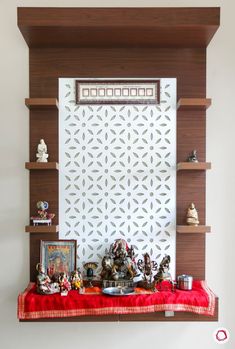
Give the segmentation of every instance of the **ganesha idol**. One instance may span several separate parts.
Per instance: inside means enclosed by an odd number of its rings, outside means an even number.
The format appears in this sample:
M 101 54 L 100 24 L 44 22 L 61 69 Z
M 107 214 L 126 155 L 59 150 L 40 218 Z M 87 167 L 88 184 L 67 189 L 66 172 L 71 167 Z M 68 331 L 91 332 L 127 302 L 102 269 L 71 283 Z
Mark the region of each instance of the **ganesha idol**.
M 134 260 L 134 250 L 132 245 L 129 249 L 127 242 L 123 239 L 118 239 L 112 244 L 111 244 L 109 252 L 103 257 L 102 263 L 102 267 L 101 276 L 103 283 L 107 285 L 106 281 L 111 280 L 120 284 L 119 282 L 132 281 L 138 273 L 138 269 Z M 110 284 L 114 285 L 113 283 Z

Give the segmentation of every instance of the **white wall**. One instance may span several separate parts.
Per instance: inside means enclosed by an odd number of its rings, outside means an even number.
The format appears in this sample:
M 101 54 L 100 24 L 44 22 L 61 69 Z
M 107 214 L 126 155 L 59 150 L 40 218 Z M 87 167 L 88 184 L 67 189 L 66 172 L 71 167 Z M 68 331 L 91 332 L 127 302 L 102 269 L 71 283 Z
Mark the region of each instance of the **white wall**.
M 189 346 L 193 349 L 199 347 L 209 349 L 218 347 L 212 337 L 213 331 L 219 326 L 227 327 L 230 331 L 231 339 L 224 347 L 234 348 L 235 301 L 233 296 L 235 285 L 233 264 L 235 215 L 234 210 L 235 183 L 234 174 L 235 167 L 233 149 L 235 145 L 234 130 L 235 126 L 234 103 L 235 60 L 234 19 L 235 5 L 232 0 L 221 0 L 155 1 L 147 0 L 143 2 L 131 0 L 107 1 L 46 0 L 34 1 L 0 0 L 0 103 L 1 107 L 0 140 L 1 157 L 0 184 L 1 201 L 0 218 L 1 225 L 0 232 L 1 281 L 0 288 L 0 344 L 3 349 L 47 348 L 51 347 L 61 349 L 71 345 L 88 348 L 102 348 L 107 344 L 114 349 L 123 346 L 139 349 L 146 345 L 150 347 L 183 349 Z M 222 13 L 221 27 L 208 48 L 208 97 L 213 97 L 213 106 L 209 109 L 207 117 L 207 158 L 213 163 L 213 170 L 207 174 L 207 223 L 212 225 L 213 233 L 207 237 L 207 279 L 211 287 L 220 296 L 220 319 L 219 323 L 68 323 L 19 323 L 16 318 L 16 300 L 18 292 L 24 289 L 28 281 L 28 236 L 24 232 L 24 226 L 28 220 L 28 174 L 24 169 L 24 162 L 28 160 L 28 113 L 24 105 L 24 98 L 28 96 L 28 49 L 17 27 L 16 6 L 221 6 Z

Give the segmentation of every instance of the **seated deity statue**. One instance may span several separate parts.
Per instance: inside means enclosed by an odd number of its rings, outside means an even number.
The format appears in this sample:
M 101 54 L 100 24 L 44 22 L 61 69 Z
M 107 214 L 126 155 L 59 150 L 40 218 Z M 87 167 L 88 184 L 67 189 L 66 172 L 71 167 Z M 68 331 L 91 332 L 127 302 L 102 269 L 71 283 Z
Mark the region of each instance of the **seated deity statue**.
M 198 213 L 195 207 L 194 203 L 191 203 L 187 210 L 187 214 L 186 219 L 187 224 L 190 225 L 197 226 L 199 223 L 198 217 Z
M 47 275 L 43 269 L 42 264 L 38 263 L 36 267 L 36 269 L 38 273 L 37 278 L 37 283 L 36 281 L 37 287 L 37 293 L 42 294 L 52 294 L 60 292 L 59 284 L 55 282 L 52 282 L 48 275 Z
M 189 162 L 198 162 L 197 155 L 197 151 L 195 150 L 194 149 L 188 157 L 187 160 Z
M 133 247 L 129 248 L 125 240 L 121 239 L 117 239 L 110 247 L 109 253 L 105 255 L 102 261 L 102 268 L 101 275 L 102 279 L 111 280 L 132 280 L 136 274 L 137 270 L 137 267 L 134 260 L 134 254 Z
M 37 162 L 48 162 L 48 159 L 49 155 L 47 153 L 47 146 L 44 141 L 44 139 L 41 139 L 39 145 L 38 143 L 36 158 L 37 156 Z

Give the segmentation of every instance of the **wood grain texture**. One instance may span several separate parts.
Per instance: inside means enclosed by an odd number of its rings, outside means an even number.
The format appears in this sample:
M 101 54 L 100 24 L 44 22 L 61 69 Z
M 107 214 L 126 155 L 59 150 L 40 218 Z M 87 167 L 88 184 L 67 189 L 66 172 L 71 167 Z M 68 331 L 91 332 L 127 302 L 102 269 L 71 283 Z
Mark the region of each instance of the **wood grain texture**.
M 66 47 L 91 46 L 95 47 L 114 46 L 175 46 L 185 47 L 200 46 L 207 46 L 218 28 L 220 20 L 220 13 L 219 8 L 18 8 L 18 25 L 29 47 Z
M 58 95 L 58 77 L 70 77 L 93 78 L 97 77 L 118 78 L 123 77 L 140 78 L 177 77 L 177 92 L 178 96 L 191 97 L 192 93 L 197 98 L 206 96 L 206 50 L 202 48 L 196 49 L 185 48 L 181 49 L 177 48 L 132 48 L 131 50 L 127 48 L 76 48 L 38 49 L 30 49 L 30 93 L 31 97 L 53 97 Z
M 182 225 L 177 225 L 176 229 L 177 233 L 188 234 L 194 233 L 193 234 L 210 233 L 211 231 L 211 227 L 209 226 L 200 225 L 196 226 Z
M 49 162 L 45 163 L 39 162 L 26 162 L 25 164 L 25 168 L 29 170 L 59 170 L 59 164 L 56 162 Z
M 32 233 L 45 233 L 43 234 L 51 233 L 55 233 L 59 232 L 59 225 L 49 225 L 51 226 L 44 225 L 32 226 L 34 225 L 30 225 L 25 227 L 25 232 Z
M 30 171 L 30 216 L 34 216 L 38 210 L 36 205 L 38 201 L 46 201 L 49 203 L 49 207 L 48 212 L 55 213 L 55 217 L 52 224 L 57 225 L 59 221 L 58 212 L 58 171 L 49 171 L 45 172 L 44 170 L 39 170 L 37 171 Z
M 34 109 L 38 110 L 45 109 L 58 109 L 59 107 L 58 101 L 57 98 L 26 98 L 25 101 L 25 105 L 30 109 Z
M 207 98 L 181 98 L 178 100 L 177 107 L 178 109 L 185 110 L 205 110 L 209 108 L 211 104 L 211 99 Z
M 53 162 L 58 162 L 58 110 L 47 110 L 49 109 L 43 110 L 38 109 L 34 110 L 30 110 L 30 117 L 29 121 L 30 125 L 30 162 L 36 161 L 37 146 L 38 146 L 40 139 L 44 139 L 45 143 L 47 144 L 47 148 L 49 156 L 48 161 Z
M 177 164 L 177 171 L 183 170 L 190 171 L 196 171 L 207 170 L 211 169 L 211 163 L 207 162 L 197 162 L 199 163 L 193 162 L 181 162 Z

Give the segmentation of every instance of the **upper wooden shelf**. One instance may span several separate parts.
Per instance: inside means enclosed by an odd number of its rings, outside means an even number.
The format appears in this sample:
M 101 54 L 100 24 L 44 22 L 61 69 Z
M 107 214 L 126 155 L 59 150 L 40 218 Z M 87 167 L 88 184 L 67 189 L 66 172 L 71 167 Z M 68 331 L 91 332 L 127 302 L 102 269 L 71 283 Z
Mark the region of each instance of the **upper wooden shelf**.
M 161 7 L 147 8 L 54 8 L 18 7 L 18 26 L 25 40 L 29 47 L 70 47 L 107 46 L 111 47 L 116 46 L 129 46 L 194 47 L 206 47 L 209 43 L 220 25 L 220 7 L 214 7 L 208 8 L 204 7 L 192 8 L 194 7 L 168 8 Z
M 25 105 L 30 109 L 57 109 L 59 108 L 59 104 L 57 99 L 55 98 L 26 98 L 25 101 Z
M 177 105 L 177 109 L 180 110 L 206 110 L 211 104 L 211 99 L 209 98 L 180 98 L 178 101 Z
M 25 226 L 25 232 L 32 233 L 55 233 L 59 232 L 59 225 L 49 225 L 51 226 L 43 225 L 36 225 L 38 226 L 28 225 L 30 226 Z
M 39 162 L 26 162 L 25 164 L 25 168 L 29 170 L 59 170 L 59 164 L 56 162 L 49 162 L 45 163 Z
M 186 233 L 184 234 L 193 233 L 197 233 L 195 234 L 202 233 L 209 233 L 211 232 L 211 228 L 210 226 L 200 225 L 196 226 L 184 225 L 177 225 L 176 229 L 177 233 Z
M 199 163 L 191 162 L 181 162 L 177 164 L 177 171 L 184 170 L 207 170 L 211 169 L 211 163 L 207 162 L 197 162 Z

